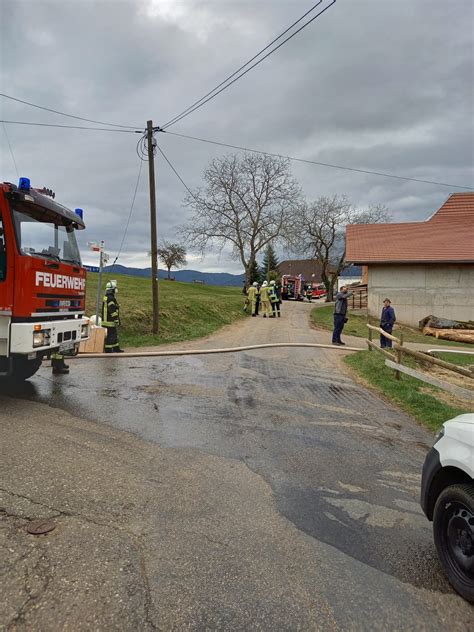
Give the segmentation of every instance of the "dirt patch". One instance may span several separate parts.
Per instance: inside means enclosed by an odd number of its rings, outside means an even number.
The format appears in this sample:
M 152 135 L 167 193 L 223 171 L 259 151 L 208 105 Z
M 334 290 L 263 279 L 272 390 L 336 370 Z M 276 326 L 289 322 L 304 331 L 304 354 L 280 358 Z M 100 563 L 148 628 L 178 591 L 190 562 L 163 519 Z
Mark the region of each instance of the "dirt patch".
M 474 392 L 474 378 L 471 379 L 449 370 L 442 367 L 436 366 L 431 365 L 429 372 L 435 377 L 442 379 L 454 385 L 456 385 L 472 391 Z

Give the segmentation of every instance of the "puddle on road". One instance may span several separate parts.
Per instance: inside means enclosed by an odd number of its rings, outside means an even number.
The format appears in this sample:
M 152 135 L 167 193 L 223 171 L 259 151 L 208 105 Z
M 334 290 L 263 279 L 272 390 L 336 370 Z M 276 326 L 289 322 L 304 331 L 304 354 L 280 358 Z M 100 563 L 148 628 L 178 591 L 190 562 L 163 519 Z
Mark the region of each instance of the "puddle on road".
M 390 500 L 398 506 L 394 508 L 369 502 L 358 497 L 359 492 L 352 493 L 346 489 L 343 493 L 323 488 L 287 488 L 276 495 L 279 511 L 302 531 L 322 542 L 330 545 L 347 555 L 413 586 L 443 593 L 453 593 L 440 568 L 432 538 L 431 527 L 415 501 L 402 498 Z
M 332 505 L 341 509 L 353 520 L 364 522 L 367 526 L 389 529 L 399 528 L 422 529 L 430 529 L 429 523 L 421 512 L 421 509 L 416 513 L 402 511 L 371 503 L 355 498 L 338 498 L 328 497 L 324 500 Z

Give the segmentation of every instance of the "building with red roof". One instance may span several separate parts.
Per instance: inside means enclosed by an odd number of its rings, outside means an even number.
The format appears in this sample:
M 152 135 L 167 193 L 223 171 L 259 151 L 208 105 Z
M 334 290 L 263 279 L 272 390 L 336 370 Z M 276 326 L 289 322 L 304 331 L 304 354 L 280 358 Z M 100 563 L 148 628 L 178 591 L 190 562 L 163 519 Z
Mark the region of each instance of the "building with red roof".
M 424 222 L 354 225 L 346 227 L 346 260 L 352 263 L 367 266 L 368 302 L 369 313 L 374 316 L 380 312 L 384 298 L 391 298 L 399 321 L 414 326 L 424 317 L 431 314 L 445 318 L 463 320 L 474 320 L 474 192 L 451 194 L 443 206 Z
M 306 282 L 314 282 L 321 283 L 321 277 L 322 267 L 320 262 L 316 259 L 302 259 L 298 260 L 294 259 L 295 260 L 285 260 L 278 264 L 278 271 L 280 275 L 302 275 Z M 331 265 L 330 271 L 332 274 L 333 268 Z

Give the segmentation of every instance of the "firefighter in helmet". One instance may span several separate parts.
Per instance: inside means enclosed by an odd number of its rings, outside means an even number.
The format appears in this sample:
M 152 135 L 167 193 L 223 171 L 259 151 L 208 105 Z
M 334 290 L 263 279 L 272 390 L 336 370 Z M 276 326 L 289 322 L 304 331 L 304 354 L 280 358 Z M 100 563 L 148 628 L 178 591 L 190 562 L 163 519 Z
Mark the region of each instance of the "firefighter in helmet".
M 271 316 L 270 299 L 270 287 L 267 281 L 264 281 L 261 287 L 260 293 L 261 307 L 263 318 L 269 317 Z
M 116 280 L 107 281 L 105 294 L 102 305 L 102 326 L 107 329 L 107 333 L 105 343 L 105 353 L 120 353 L 124 351 L 119 347 L 118 335 L 118 326 L 120 325 L 119 306 L 116 296 L 118 291 Z
M 247 296 L 251 306 L 251 312 L 253 317 L 257 317 L 257 304 L 259 297 L 258 283 L 254 282 L 247 290 Z

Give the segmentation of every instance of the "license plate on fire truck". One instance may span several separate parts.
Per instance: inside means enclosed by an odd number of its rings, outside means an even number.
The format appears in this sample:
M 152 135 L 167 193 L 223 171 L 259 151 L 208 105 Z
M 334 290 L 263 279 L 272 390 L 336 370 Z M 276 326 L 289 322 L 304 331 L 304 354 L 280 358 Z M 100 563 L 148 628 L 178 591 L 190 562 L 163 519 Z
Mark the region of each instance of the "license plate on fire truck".
M 72 350 L 74 347 L 74 341 L 69 341 L 67 342 L 61 343 L 59 347 L 59 352 L 61 353 L 63 352 Z

